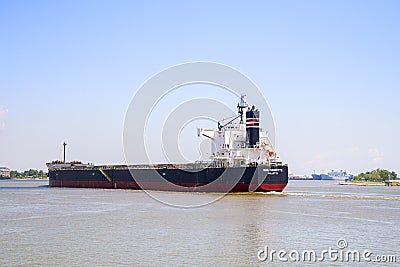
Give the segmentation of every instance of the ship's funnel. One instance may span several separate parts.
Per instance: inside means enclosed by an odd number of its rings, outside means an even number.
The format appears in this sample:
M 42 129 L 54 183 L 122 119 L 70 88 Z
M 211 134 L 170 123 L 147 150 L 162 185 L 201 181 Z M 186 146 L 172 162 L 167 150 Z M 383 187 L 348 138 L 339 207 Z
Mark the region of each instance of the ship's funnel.
M 256 106 L 252 106 L 252 108 L 247 110 L 246 115 L 246 127 L 247 139 L 250 147 L 251 146 L 255 146 L 258 141 L 259 143 L 259 111 L 254 107 Z

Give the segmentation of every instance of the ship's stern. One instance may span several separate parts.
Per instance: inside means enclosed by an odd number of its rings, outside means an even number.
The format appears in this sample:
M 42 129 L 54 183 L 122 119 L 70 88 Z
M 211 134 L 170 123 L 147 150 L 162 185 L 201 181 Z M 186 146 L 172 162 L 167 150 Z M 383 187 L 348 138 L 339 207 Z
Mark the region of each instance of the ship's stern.
M 268 192 L 273 191 L 280 192 L 284 190 L 288 183 L 288 165 L 276 165 L 266 166 L 258 165 L 257 170 L 259 179 L 263 179 L 260 185 L 256 191 L 264 192 Z

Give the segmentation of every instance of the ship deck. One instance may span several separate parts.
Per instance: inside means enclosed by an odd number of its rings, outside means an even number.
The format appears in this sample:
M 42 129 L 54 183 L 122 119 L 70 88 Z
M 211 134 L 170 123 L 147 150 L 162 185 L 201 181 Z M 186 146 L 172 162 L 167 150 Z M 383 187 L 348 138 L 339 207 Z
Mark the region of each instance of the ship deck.
M 126 165 L 120 164 L 122 165 L 104 165 L 82 164 L 71 164 L 67 166 L 63 165 L 64 166 L 58 166 L 54 165 L 52 166 L 54 170 L 65 170 L 69 169 L 78 170 L 90 170 L 94 169 L 111 170 L 117 170 L 140 169 L 195 169 L 216 168 L 239 167 L 255 167 L 247 165 L 233 166 L 227 166 L 221 163 L 209 162 L 203 162 L 199 163 L 174 164 L 146 164 Z M 285 166 L 287 165 L 280 162 L 275 163 L 270 165 L 259 165 L 257 166 L 274 167 L 281 166 Z

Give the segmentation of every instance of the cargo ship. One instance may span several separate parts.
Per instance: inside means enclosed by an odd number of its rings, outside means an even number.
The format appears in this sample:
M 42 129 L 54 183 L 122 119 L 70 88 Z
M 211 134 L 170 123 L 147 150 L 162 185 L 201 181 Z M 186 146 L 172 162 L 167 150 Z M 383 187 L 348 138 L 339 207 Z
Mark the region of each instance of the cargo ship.
M 345 171 L 341 170 L 340 171 L 336 171 L 332 170 L 332 171 L 327 173 L 327 174 L 322 173 L 320 174 L 315 174 L 317 173 L 312 174 L 313 180 L 340 180 L 344 181 L 347 180 L 351 180 L 353 177 L 353 175 L 349 174 Z
M 254 106 L 250 107 L 247 103 L 243 94 L 237 106 L 239 112 L 232 119 L 219 121 L 216 129 L 197 128 L 197 133 L 199 137 L 210 139 L 216 145 L 211 148 L 211 156 L 209 161 L 197 161 L 192 163 L 178 164 L 121 165 L 103 165 L 85 164 L 77 161 L 65 162 L 65 142 L 64 145 L 64 160 L 58 160 L 46 164 L 48 168 L 49 186 L 54 187 L 100 188 L 119 189 L 153 190 L 199 192 L 248 192 L 259 191 L 263 192 L 274 191 L 280 192 L 285 188 L 288 182 L 288 166 L 280 161 L 274 147 L 268 139 L 268 132 L 260 129 L 259 112 Z

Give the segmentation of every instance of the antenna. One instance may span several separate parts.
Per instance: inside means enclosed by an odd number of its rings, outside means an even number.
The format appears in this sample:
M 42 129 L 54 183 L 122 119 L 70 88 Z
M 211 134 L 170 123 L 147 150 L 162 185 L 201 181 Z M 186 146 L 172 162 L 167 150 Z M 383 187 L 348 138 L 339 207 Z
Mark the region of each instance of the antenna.
M 66 145 L 67 145 L 64 141 L 63 146 L 63 162 L 65 165 L 66 159 Z
M 238 108 L 238 112 L 240 115 L 240 123 L 243 124 L 243 109 L 247 107 L 248 107 L 248 105 L 245 100 L 246 95 L 241 95 L 240 103 L 238 103 L 237 108 Z
M 232 119 L 228 122 L 223 124 L 220 123 L 222 122 L 218 122 L 218 129 L 220 130 L 224 127 L 231 123 L 235 120 L 240 117 L 240 123 L 243 124 L 243 108 L 249 107 L 245 100 L 246 95 L 241 95 L 241 98 L 240 103 L 237 104 L 238 112 L 239 115 L 237 115 Z

